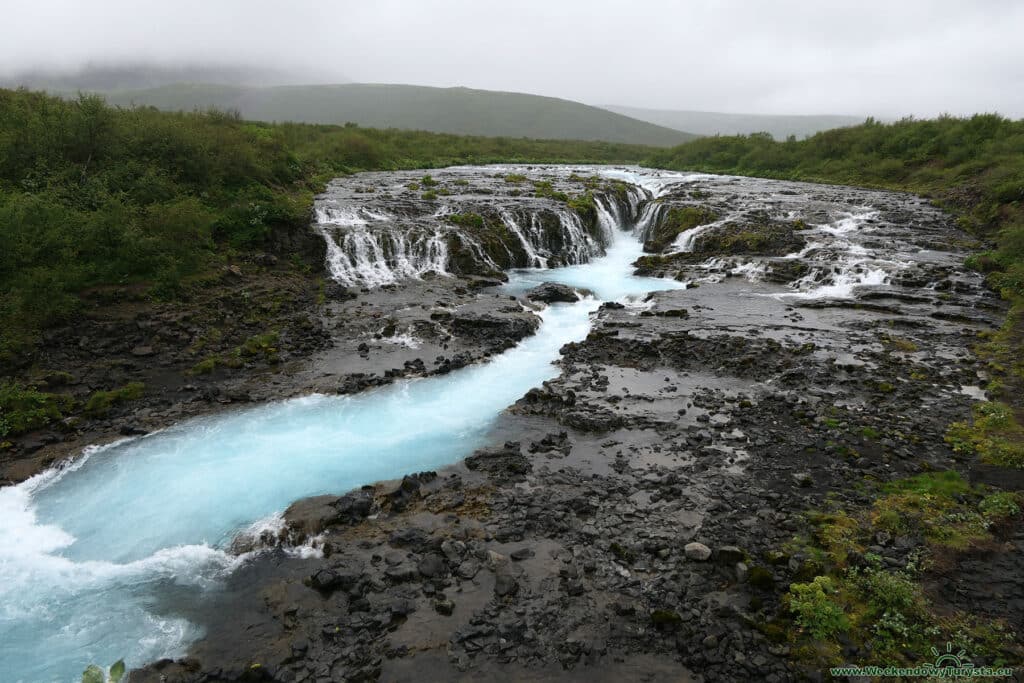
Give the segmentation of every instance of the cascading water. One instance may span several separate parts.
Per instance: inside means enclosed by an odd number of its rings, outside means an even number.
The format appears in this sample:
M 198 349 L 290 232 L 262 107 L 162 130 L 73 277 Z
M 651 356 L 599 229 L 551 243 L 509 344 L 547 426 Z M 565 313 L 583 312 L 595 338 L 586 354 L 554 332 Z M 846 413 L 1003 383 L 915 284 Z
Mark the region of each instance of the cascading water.
M 877 211 L 866 209 L 859 212 L 842 215 L 833 222 L 813 226 L 812 235 L 827 236 L 825 240 L 812 238 L 802 250 L 784 257 L 807 259 L 818 264 L 804 276 L 793 282 L 790 286 L 796 291 L 772 294 L 775 298 L 810 299 L 847 299 L 853 297 L 857 287 L 883 285 L 888 282 L 893 269 L 897 269 L 903 265 L 895 261 L 874 259 L 869 250 L 855 241 L 855 237 L 870 233 L 864 226 L 878 215 Z
M 537 219 L 536 214 L 530 214 L 530 239 L 525 235 L 520 227 L 518 221 L 508 210 L 501 213 L 502 220 L 511 233 L 517 237 L 527 257 L 527 267 L 547 268 L 548 258 L 540 255 L 538 253 L 534 246 L 534 242 L 537 238 Z
M 564 344 L 584 337 L 599 299 L 617 299 L 683 284 L 633 276 L 631 262 L 642 253 L 639 242 L 608 223 L 610 244 L 606 256 L 564 269 L 514 272 L 506 289 L 515 293 L 543 280 L 557 280 L 589 289 L 597 295 L 574 304 L 555 304 L 544 310 L 538 333 L 485 364 L 438 377 L 407 381 L 351 397 L 310 396 L 188 421 L 157 433 L 88 451 L 72 467 L 46 472 L 18 486 L 0 489 L 0 668 L 9 682 L 73 681 L 90 661 L 109 662 L 124 656 L 133 667 L 157 658 L 180 655 L 201 633 L 161 599 L 171 590 L 178 600 L 198 600 L 244 560 L 225 551 L 234 535 L 261 519 L 270 519 L 298 497 L 348 490 L 359 485 L 451 463 L 486 442 L 488 428 L 499 413 L 528 390 L 558 373 L 552 362 Z M 418 274 L 428 262 L 441 269 L 440 237 L 384 243 L 370 239 L 365 227 L 387 220 L 381 212 L 340 210 L 317 217 L 345 228 L 344 236 L 329 255 L 335 276 L 384 283 L 401 274 Z M 565 211 L 561 227 L 574 238 L 574 257 L 584 261 L 602 249 L 573 214 Z
M 626 220 L 617 204 L 595 196 L 599 236 L 592 235 L 575 212 L 561 206 L 498 211 L 498 218 L 515 241 L 491 243 L 491 248 L 500 250 L 498 255 L 488 251 L 471 231 L 452 224 L 449 217 L 462 212 L 456 206 L 445 204 L 426 216 L 414 216 L 401 219 L 390 214 L 361 207 L 328 205 L 316 208 L 317 229 L 326 241 L 327 265 L 335 280 L 349 286 L 375 287 L 432 273 L 444 275 L 452 273 L 450 243 L 458 245 L 470 254 L 473 261 L 486 271 L 501 270 L 495 258 L 513 266 L 546 268 L 553 263 L 580 264 L 602 255 L 618 225 L 625 225 Z M 545 231 L 542 217 L 545 213 L 557 222 L 558 237 L 553 240 Z M 519 260 L 514 251 L 521 251 L 526 261 Z

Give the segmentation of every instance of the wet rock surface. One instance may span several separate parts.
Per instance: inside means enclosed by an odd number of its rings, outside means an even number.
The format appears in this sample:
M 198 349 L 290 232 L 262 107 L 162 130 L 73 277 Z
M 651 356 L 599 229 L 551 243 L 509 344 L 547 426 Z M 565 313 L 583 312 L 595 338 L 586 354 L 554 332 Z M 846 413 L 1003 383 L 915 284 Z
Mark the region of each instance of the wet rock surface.
M 297 503 L 286 513 L 285 532 L 241 547 L 267 545 L 187 617 L 207 630 L 185 660 L 159 662 L 134 673 L 132 681 L 273 681 L 421 680 L 427 670 L 431 680 L 799 680 L 812 676 L 766 628 L 783 609 L 777 588 L 800 578 L 808 558 L 784 551 L 788 541 L 807 530 L 804 512 L 829 500 L 864 502 L 857 481 L 885 481 L 934 467 L 968 469 L 941 439 L 949 422 L 966 416 L 984 376 L 969 350 L 978 333 L 998 324 L 1002 306 L 962 264 L 961 235 L 941 213 L 912 196 L 836 187 L 680 174 L 656 184 L 624 172 L 640 188 L 613 205 L 623 224 L 644 233 L 671 206 L 706 205 L 741 228 L 710 224 L 680 234 L 666 253 L 642 257 L 637 268 L 695 285 L 600 307 L 586 340 L 562 348 L 559 375 L 511 405 L 493 428 L 493 445 L 444 470 Z M 372 386 L 372 356 L 406 338 L 418 340 L 384 356 L 407 373 L 444 372 L 501 349 L 533 330 L 535 316 L 492 287 L 469 287 L 460 295 L 450 279 L 428 277 L 332 303 L 338 323 L 361 327 L 334 346 L 353 345 L 334 375 L 326 352 L 299 382 L 358 390 L 351 373 L 362 372 Z M 426 200 L 403 197 L 412 176 L 373 174 L 341 182 L 376 188 L 371 209 L 380 216 Z M 482 171 L 507 194 L 521 185 L 501 176 L 531 174 L 529 169 Z M 443 187 L 484 181 L 433 171 Z M 958 570 L 991 584 L 985 566 L 966 564 Z M 947 599 L 990 604 L 986 595 L 958 594 Z M 1010 555 L 1001 577 L 1019 565 L 1019 553 Z

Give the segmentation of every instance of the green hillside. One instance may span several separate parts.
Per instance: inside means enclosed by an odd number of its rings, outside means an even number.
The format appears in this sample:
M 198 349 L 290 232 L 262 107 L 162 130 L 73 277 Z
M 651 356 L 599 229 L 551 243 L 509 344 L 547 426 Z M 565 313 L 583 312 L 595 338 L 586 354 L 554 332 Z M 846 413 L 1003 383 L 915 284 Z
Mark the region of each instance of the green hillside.
M 363 84 L 256 87 L 243 87 L 206 84 L 178 84 L 140 90 L 126 90 L 104 93 L 110 103 L 121 105 L 151 105 L 162 109 L 188 111 L 213 107 L 238 110 L 244 119 L 334 124 L 353 122 L 360 125 L 470 135 L 514 137 L 518 138 L 595 140 L 661 146 L 670 146 L 694 139 L 694 135 L 634 119 L 599 108 L 567 100 L 526 94 L 457 88 L 439 88 L 407 85 Z
M 609 105 L 605 109 L 622 115 L 703 136 L 724 135 L 741 135 L 768 131 L 776 139 L 783 140 L 792 135 L 799 139 L 821 131 L 863 123 L 863 117 L 832 115 L 772 115 L 744 114 L 698 111 L 649 109 Z

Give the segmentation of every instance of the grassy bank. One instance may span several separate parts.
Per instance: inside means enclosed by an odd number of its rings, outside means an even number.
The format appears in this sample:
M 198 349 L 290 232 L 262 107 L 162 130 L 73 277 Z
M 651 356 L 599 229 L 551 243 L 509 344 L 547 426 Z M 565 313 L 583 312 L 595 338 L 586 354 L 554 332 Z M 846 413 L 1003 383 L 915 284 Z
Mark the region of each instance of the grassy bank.
M 653 152 L 651 148 L 611 143 L 471 137 L 344 126 L 254 123 L 220 112 L 166 114 L 151 108 L 118 109 L 93 96 L 66 101 L 35 92 L 0 90 L 0 305 L 0 371 L 30 361 L 30 351 L 41 330 L 70 321 L 80 310 L 82 292 L 129 286 L 151 298 L 173 299 L 189 279 L 238 252 L 269 250 L 280 232 L 306 228 L 312 196 L 329 177 L 365 170 L 434 167 L 466 163 L 519 162 L 633 162 Z

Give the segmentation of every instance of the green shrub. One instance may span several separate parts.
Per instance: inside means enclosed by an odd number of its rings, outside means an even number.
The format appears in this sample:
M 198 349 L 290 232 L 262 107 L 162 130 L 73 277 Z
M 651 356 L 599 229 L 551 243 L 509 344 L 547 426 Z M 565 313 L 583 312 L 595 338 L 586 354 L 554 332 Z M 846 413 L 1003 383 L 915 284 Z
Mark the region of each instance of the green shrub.
M 72 407 L 74 402 L 70 396 L 43 392 L 14 383 L 2 383 L 0 387 L 0 438 L 12 436 L 43 427 L 61 419 L 66 411 Z
M 1013 517 L 1019 514 L 1021 510 L 1020 503 L 1020 496 L 1014 492 L 1004 491 L 990 494 L 983 498 L 979 504 L 979 510 L 987 519 L 995 520 Z
M 850 624 L 842 608 L 835 600 L 836 589 L 832 579 L 826 576 L 819 576 L 809 583 L 795 583 L 791 585 L 788 596 L 789 608 L 796 616 L 796 622 L 814 637 L 820 639 L 827 639 L 849 630 Z

